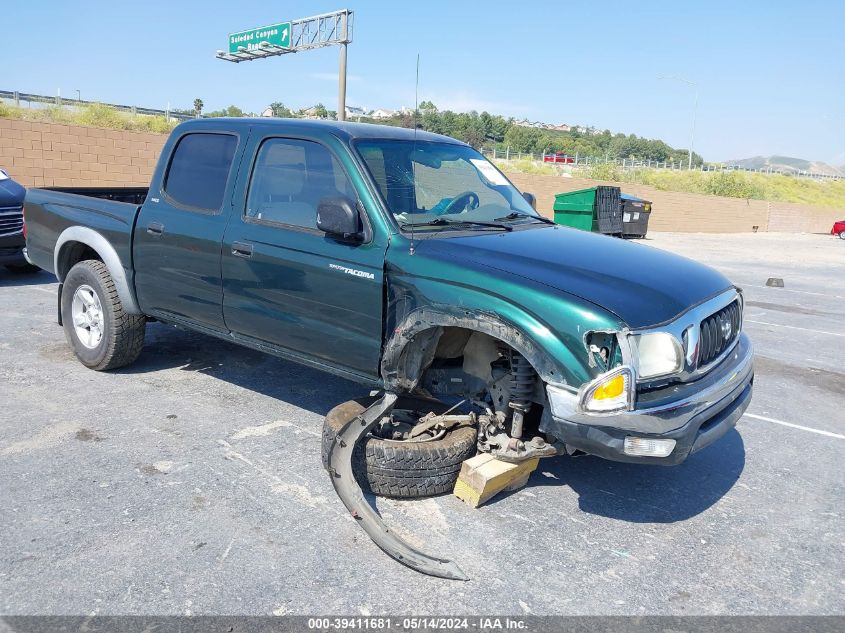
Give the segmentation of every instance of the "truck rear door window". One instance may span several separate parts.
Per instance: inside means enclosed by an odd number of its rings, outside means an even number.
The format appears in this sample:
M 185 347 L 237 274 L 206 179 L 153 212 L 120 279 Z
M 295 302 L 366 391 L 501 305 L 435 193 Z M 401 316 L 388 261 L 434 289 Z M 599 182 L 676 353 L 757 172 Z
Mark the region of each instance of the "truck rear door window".
M 316 213 L 320 200 L 326 197 L 346 196 L 353 200 L 357 199 L 352 186 L 337 160 L 327 148 L 316 142 L 294 139 L 272 138 L 265 141 L 260 147 L 253 172 L 247 200 L 246 217 L 258 221 L 316 229 Z
M 228 134 L 192 133 L 184 136 L 180 139 L 173 153 L 165 179 L 164 190 L 171 199 L 181 205 L 205 211 L 217 211 L 221 208 L 237 142 L 237 137 Z

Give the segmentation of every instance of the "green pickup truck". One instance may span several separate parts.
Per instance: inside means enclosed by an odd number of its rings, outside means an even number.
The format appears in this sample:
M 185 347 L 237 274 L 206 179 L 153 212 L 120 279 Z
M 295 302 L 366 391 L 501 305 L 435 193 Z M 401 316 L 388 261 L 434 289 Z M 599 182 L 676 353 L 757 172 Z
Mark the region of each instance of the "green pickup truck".
M 381 394 L 340 405 L 326 417 L 322 456 L 339 496 L 379 546 L 402 562 L 424 572 L 451 578 L 464 577 L 453 563 L 415 551 L 384 526 L 357 484 L 378 494 L 413 497 L 450 491 L 462 462 L 482 450 L 508 462 L 582 452 L 610 459 L 655 464 L 678 464 L 731 429 L 750 403 L 753 379 L 752 346 L 742 330 L 743 294 L 728 279 L 704 265 L 649 247 L 554 225 L 535 211 L 533 195 L 519 192 L 496 167 L 465 143 L 421 131 L 362 124 L 294 120 L 214 119 L 182 123 L 167 140 L 149 189 L 30 189 L 25 201 L 26 255 L 31 263 L 54 273 L 60 281 L 57 312 L 78 360 L 95 371 L 131 364 L 141 353 L 148 319 L 183 326 L 330 372 L 369 386 Z

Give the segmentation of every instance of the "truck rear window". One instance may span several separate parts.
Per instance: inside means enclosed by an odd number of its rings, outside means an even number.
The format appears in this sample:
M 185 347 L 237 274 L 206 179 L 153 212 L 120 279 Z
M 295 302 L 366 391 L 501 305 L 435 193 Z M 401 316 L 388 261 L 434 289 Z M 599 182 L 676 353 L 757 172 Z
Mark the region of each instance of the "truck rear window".
M 168 196 L 181 205 L 207 211 L 218 211 L 222 205 L 225 190 L 237 143 L 236 136 L 226 134 L 192 133 L 184 136 L 180 139 L 173 153 L 165 179 L 164 189 Z

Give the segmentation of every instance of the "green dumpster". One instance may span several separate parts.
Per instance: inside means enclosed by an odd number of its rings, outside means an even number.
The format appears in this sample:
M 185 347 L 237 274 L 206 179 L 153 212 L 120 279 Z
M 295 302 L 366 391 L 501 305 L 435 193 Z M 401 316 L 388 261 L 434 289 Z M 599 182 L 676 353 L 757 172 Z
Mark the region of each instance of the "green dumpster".
M 554 208 L 554 221 L 559 224 L 589 231 L 612 235 L 621 235 L 623 231 L 622 222 L 622 216 L 621 193 L 619 187 L 605 186 L 597 186 L 592 188 L 557 194 L 555 198 Z

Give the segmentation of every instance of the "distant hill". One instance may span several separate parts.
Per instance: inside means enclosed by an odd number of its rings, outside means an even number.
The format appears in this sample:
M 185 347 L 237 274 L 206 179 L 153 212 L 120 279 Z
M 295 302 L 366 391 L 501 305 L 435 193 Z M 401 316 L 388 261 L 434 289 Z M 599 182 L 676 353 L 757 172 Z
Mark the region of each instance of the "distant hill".
M 726 165 L 734 165 L 751 170 L 770 169 L 776 172 L 791 173 L 801 171 L 826 175 L 845 177 L 845 167 L 835 167 L 820 161 L 811 161 L 792 157 L 774 156 L 757 156 L 749 158 L 726 161 Z

